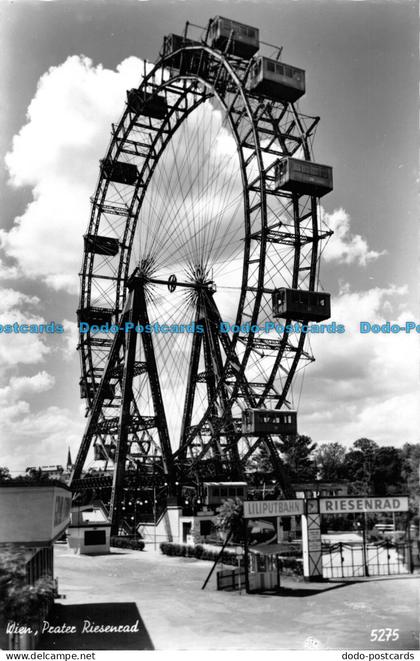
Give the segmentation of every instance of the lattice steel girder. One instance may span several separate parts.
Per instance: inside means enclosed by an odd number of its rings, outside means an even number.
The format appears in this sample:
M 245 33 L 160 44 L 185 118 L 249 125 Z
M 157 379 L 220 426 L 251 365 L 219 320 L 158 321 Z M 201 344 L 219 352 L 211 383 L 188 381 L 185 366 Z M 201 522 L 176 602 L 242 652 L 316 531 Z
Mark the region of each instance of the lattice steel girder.
M 80 477 L 91 443 L 93 436 L 96 432 L 96 430 L 102 410 L 106 386 L 108 385 L 110 378 L 111 370 L 118 357 L 119 352 L 123 342 L 123 331 L 121 331 L 114 336 L 113 343 L 108 357 L 102 378 L 93 400 L 92 410 L 84 433 L 78 455 L 70 477 L 69 484 L 71 486 L 74 479 L 78 479 Z
M 144 430 L 157 428 L 157 421 L 155 416 L 141 416 L 135 417 L 131 415 L 130 420 L 126 425 L 126 427 L 129 433 L 135 433 Z M 109 435 L 118 433 L 119 429 L 119 416 L 114 417 L 103 420 L 96 425 L 95 432 L 97 434 Z
M 118 424 L 118 439 L 116 444 L 115 463 L 110 505 L 111 521 L 111 534 L 118 534 L 121 515 L 122 500 L 128 448 L 129 427 L 132 423 L 131 408 L 133 393 L 132 387 L 136 354 L 137 333 L 130 332 L 125 340 L 124 368 L 122 382 L 122 399 Z M 127 317 L 129 322 L 135 326 L 141 313 L 140 309 L 145 297 L 141 295 L 141 288 L 135 287 L 131 292 L 129 309 Z
M 195 384 L 200 381 L 198 373 L 198 369 L 200 356 L 200 352 L 202 344 L 202 339 L 201 335 L 194 333 L 191 350 L 188 374 L 187 388 L 185 398 L 181 429 L 180 446 L 184 445 L 186 438 L 186 430 L 190 427 L 195 396 Z M 197 298 L 197 308 L 195 318 L 197 324 L 200 323 L 201 312 L 200 307 L 200 295 Z M 205 372 L 206 378 L 205 376 L 204 382 L 206 382 L 209 375 Z
M 147 364 L 143 361 L 135 361 L 133 367 L 133 376 L 137 376 L 146 372 L 147 370 Z M 111 374 L 112 378 L 122 379 L 124 371 L 124 363 L 114 367 Z
M 105 214 L 118 215 L 116 216 L 128 217 L 130 214 L 130 210 L 126 206 L 122 206 L 114 204 L 99 202 L 95 199 L 91 200 L 92 205 L 99 211 Z

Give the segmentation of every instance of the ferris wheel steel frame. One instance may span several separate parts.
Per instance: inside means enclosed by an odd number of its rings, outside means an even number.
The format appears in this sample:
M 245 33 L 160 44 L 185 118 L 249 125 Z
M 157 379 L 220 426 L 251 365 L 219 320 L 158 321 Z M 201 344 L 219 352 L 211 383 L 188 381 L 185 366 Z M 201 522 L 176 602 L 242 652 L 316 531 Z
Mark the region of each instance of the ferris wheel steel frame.
M 138 178 L 129 196 L 120 203 L 106 199 L 112 181 L 102 166 L 92 208 L 88 234 L 91 242 L 111 230 L 118 240 L 118 255 L 99 254 L 86 244 L 82 266 L 79 320 L 91 315 L 118 320 L 147 321 L 147 284 L 153 282 L 154 274 L 140 273 L 136 279 L 130 271 L 131 254 L 142 204 L 157 166 L 169 142 L 186 119 L 208 100 L 216 97 L 235 141 L 242 182 L 244 229 L 242 278 L 235 323 L 257 324 L 263 298 L 274 290 L 265 286 L 267 248 L 273 243 L 293 249 L 293 267 L 288 275 L 291 288 L 314 291 L 317 283 L 319 255 L 318 244 L 331 233 L 319 229 L 318 198 L 309 195 L 302 196 L 275 188 L 273 170 L 276 160 L 302 152 L 305 160 L 311 160 L 311 143 L 319 118 L 301 114 L 294 103 L 277 101 L 252 93 L 247 84 L 253 59 L 245 60 L 229 53 L 229 44 L 223 53 L 204 42 L 197 46 L 186 46 L 163 56 L 144 77 L 138 89 L 139 98 L 164 97 L 167 109 L 166 117 L 159 119 L 136 112 L 128 104 L 117 126 L 112 125 L 112 138 L 103 163 L 114 163 L 121 159 L 134 160 L 138 170 Z M 129 432 L 136 436 L 145 456 L 153 463 L 158 455 L 163 461 L 163 476 L 175 493 L 175 486 L 195 473 L 204 478 L 212 462 L 218 464 L 221 472 L 230 477 L 243 477 L 246 463 L 262 444 L 267 447 L 285 494 L 290 492 L 275 443 L 270 436 L 243 439 L 245 450 L 239 453 L 238 442 L 242 437 L 239 421 L 232 416 L 232 403 L 239 402 L 252 408 L 262 408 L 268 400 L 271 407 L 279 408 L 288 402 L 287 395 L 300 361 L 313 361 L 311 354 L 304 350 L 305 336 L 302 332 L 295 343 L 287 330 L 278 338 L 257 337 L 252 331 L 247 334 L 221 334 L 216 331 L 221 318 L 211 288 L 204 285 L 197 295 L 207 325 L 204 336 L 194 335 L 189 363 L 189 373 L 182 419 L 182 437 L 178 449 L 172 451 L 167 430 L 161 433 L 159 445 L 147 438 L 140 439 L 139 434 L 165 421 L 165 412 L 156 394 L 155 416 L 144 416 L 139 411 L 129 383 L 134 374 L 145 373 L 159 387 L 152 337 L 141 336 L 148 360 L 138 364 L 135 359 L 135 333 L 127 339 L 121 331 L 112 339 L 85 333 L 80 339 L 81 381 L 86 387 L 89 418 L 71 477 L 73 489 L 82 488 L 82 470 L 93 440 L 100 442 L 108 459 L 109 436 L 117 437 L 112 502 L 117 501 L 126 477 L 127 436 Z M 255 382 L 247 378 L 247 365 L 253 351 L 271 357 L 271 371 L 265 381 Z M 192 400 L 199 381 L 207 383 L 208 405 L 197 425 L 191 425 Z M 267 212 L 268 200 L 279 203 L 294 217 L 292 230 Z M 280 368 L 286 375 L 280 392 L 273 386 Z M 224 456 L 217 458 L 216 441 L 221 435 L 227 439 L 222 448 Z M 198 373 L 199 352 L 204 349 L 206 373 Z M 122 394 L 107 399 L 107 388 L 111 382 Z M 103 291 L 103 305 L 96 304 L 94 291 Z M 182 71 L 184 63 L 195 62 L 196 71 Z M 224 413 L 215 416 L 216 402 Z M 192 448 L 200 435 L 199 452 Z M 144 140 L 132 139 L 140 131 Z M 180 66 L 171 68 L 177 57 Z M 201 316 L 197 304 L 197 321 Z M 293 321 L 287 318 L 285 327 Z

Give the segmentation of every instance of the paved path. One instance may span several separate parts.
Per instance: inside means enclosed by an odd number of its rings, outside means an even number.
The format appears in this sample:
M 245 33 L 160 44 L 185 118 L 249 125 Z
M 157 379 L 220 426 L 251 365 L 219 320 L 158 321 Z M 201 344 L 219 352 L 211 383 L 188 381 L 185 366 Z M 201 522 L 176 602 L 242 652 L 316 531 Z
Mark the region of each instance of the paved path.
M 85 618 L 100 624 L 132 625 L 139 620 L 137 633 L 45 634 L 38 649 L 217 649 L 302 649 L 312 646 L 322 649 L 419 649 L 420 577 L 392 577 L 370 581 L 339 583 L 308 584 L 289 577 L 282 579 L 282 589 L 279 595 L 249 595 L 230 592 L 217 592 L 212 581 L 204 592 L 201 587 L 211 566 L 209 562 L 163 556 L 151 549 L 142 552 L 114 550 L 111 555 L 94 557 L 75 555 L 63 546 L 56 545 L 55 573 L 59 580 L 59 591 L 67 597 L 59 603 L 53 616 L 56 624 L 71 620 L 79 632 Z M 394 642 L 370 643 L 371 629 L 398 629 L 399 639 Z

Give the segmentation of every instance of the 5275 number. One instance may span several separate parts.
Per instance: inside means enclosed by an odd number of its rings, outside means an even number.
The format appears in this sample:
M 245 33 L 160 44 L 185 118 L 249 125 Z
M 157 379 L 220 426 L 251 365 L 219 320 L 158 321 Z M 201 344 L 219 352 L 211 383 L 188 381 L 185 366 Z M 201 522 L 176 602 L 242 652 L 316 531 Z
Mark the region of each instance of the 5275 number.
M 389 640 L 395 641 L 399 639 L 399 629 L 384 628 L 386 629 L 372 629 L 370 635 L 370 639 L 372 642 L 379 641 L 377 642 L 384 641 L 391 641 Z

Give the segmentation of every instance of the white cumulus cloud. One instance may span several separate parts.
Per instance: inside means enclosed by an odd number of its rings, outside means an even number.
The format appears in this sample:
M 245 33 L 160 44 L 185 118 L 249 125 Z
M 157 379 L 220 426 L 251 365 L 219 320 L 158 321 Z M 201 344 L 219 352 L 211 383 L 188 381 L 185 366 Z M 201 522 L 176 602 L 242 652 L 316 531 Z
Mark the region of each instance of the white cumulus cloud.
M 323 255 L 326 262 L 337 262 L 349 264 L 354 263 L 364 266 L 370 261 L 377 259 L 386 252 L 380 252 L 370 250 L 367 241 L 359 234 L 352 234 L 350 229 L 351 219 L 349 215 L 342 207 L 329 214 L 322 209 L 321 214 L 323 222 L 334 232 Z
M 8 333 L 0 332 L 0 364 L 2 370 L 14 367 L 18 364 L 35 364 L 44 360 L 50 349 L 45 340 L 45 336 L 38 334 Z M 0 289 L 0 317 L 2 326 L 15 323 L 24 324 L 41 324 L 46 322 L 36 311 L 36 307 L 39 303 L 39 299 L 34 296 L 29 296 L 13 289 Z
M 0 230 L 1 244 L 7 255 L 15 259 L 26 276 L 42 279 L 53 288 L 76 292 L 78 287 L 77 275 L 82 257 L 82 236 L 86 230 L 90 212 L 89 198 L 93 194 L 98 173 L 98 161 L 105 153 L 112 123 L 117 119 L 123 110 L 126 89 L 139 84 L 142 68 L 140 59 L 133 57 L 126 59 L 113 71 L 94 65 L 90 59 L 82 56 L 70 56 L 64 63 L 50 68 L 40 79 L 36 93 L 27 110 L 27 122 L 13 140 L 12 148 L 5 158 L 10 177 L 10 184 L 15 187 L 32 186 L 33 199 L 9 232 Z
M 419 386 L 420 345 L 417 333 L 361 333 L 359 323 L 363 321 L 382 326 L 388 322 L 404 327 L 406 321 L 416 321 L 415 315 L 406 302 L 406 288 L 391 286 L 387 288 L 375 288 L 361 292 L 352 292 L 349 287 L 344 287 L 339 295 L 332 300 L 332 319 L 345 325 L 345 334 L 311 335 L 311 344 L 317 362 L 307 369 L 302 400 L 302 419 L 303 433 L 310 433 L 316 440 L 353 441 L 362 436 L 367 436 L 383 444 L 395 443 L 399 446 L 405 441 L 418 442 L 420 419 L 418 404 Z

